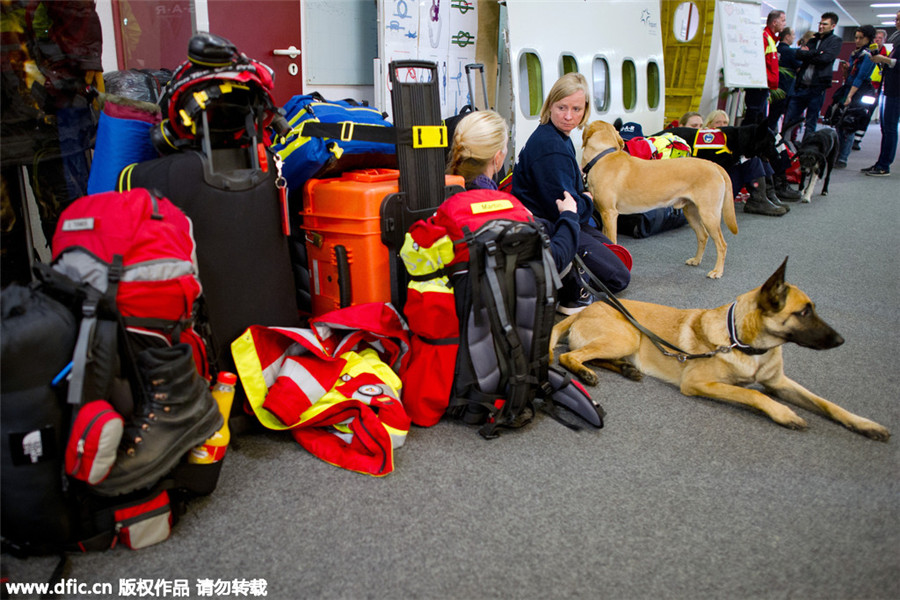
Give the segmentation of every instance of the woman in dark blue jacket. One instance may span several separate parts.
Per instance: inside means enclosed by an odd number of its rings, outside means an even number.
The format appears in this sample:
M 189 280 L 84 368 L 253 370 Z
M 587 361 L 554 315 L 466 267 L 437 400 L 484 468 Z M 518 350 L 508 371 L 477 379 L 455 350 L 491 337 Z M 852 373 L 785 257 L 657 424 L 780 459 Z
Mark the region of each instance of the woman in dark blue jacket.
M 580 73 L 568 73 L 559 79 L 551 89 L 542 107 L 539 125 L 520 152 L 513 174 L 513 194 L 537 216 L 554 222 L 560 217 L 555 202 L 567 192 L 576 199 L 580 233 L 577 251 L 590 271 L 614 293 L 624 290 L 630 282 L 630 272 L 616 254 L 605 245 L 612 242 L 590 223 L 594 208 L 592 199 L 585 189 L 574 146 L 569 136 L 574 129 L 583 127 L 589 117 L 589 91 L 586 79 Z M 559 312 L 572 315 L 591 302 L 592 298 L 571 275 L 564 280 L 564 288 L 561 292 Z
M 498 189 L 495 177 L 502 169 L 507 154 L 508 140 L 508 127 L 504 119 L 495 111 L 481 110 L 466 116 L 456 126 L 446 173 L 462 176 L 466 182 L 466 189 Z M 579 236 L 578 216 L 576 212 L 578 205 L 572 196 L 564 194 L 563 198 L 555 201 L 556 216 L 551 220 L 535 216 L 535 220 L 541 224 L 550 236 L 550 249 L 556 268 L 561 275 L 569 270 L 577 248 Z

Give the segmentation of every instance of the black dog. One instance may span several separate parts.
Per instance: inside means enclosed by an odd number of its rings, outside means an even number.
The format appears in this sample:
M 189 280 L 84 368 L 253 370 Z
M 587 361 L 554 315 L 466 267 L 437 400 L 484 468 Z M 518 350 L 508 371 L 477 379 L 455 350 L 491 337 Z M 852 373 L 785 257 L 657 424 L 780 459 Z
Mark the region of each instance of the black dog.
M 821 195 L 827 195 L 830 177 L 840 149 L 840 144 L 837 132 L 831 128 L 820 128 L 804 140 L 799 147 L 797 157 L 800 165 L 801 173 L 800 188 L 802 192 L 802 202 L 810 203 L 814 187 L 819 178 L 824 177 L 824 183 Z
M 715 162 L 727 170 L 737 164 L 742 156 L 748 158 L 758 157 L 775 165 L 779 158 L 775 135 L 769 128 L 767 121 L 756 124 L 736 127 L 728 126 L 720 128 L 725 137 L 724 141 L 727 151 L 714 148 L 708 148 L 695 149 L 694 145 L 698 135 L 698 129 L 686 127 L 677 127 L 664 130 L 685 140 L 691 147 L 694 156 Z

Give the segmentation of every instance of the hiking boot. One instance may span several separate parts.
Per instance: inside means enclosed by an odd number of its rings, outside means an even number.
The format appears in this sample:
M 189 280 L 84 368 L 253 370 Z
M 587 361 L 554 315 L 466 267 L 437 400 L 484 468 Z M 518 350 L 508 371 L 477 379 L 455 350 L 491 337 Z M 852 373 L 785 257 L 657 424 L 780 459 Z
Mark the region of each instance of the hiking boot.
M 888 170 L 878 167 L 874 167 L 865 174 L 869 176 L 874 176 L 885 177 L 890 175 L 890 172 Z
M 779 199 L 783 202 L 795 202 L 801 200 L 802 194 L 797 190 L 792 189 L 785 176 L 774 176 L 774 185 L 775 191 Z
M 766 196 L 769 201 L 775 206 L 784 208 L 785 212 L 789 212 L 790 208 L 782 202 L 776 193 L 774 186 L 770 186 L 767 182 L 766 189 Z
M 141 352 L 136 358 L 144 386 L 133 420 L 127 423 L 114 465 L 108 477 L 93 488 L 99 495 L 112 496 L 151 486 L 172 470 L 186 453 L 210 437 L 221 427 L 223 420 L 206 382 L 197 373 L 191 348 L 188 344 L 179 344 L 171 347 L 151 348 Z
M 841 161 L 837 161 L 834 165 L 834 169 L 843 169 L 847 167 L 847 162 Z
M 765 178 L 759 178 L 753 183 L 756 185 L 749 187 L 750 196 L 745 204 L 743 209 L 745 213 L 758 214 L 769 216 L 783 216 L 787 211 L 787 207 L 781 206 L 777 206 L 767 199 L 766 190 Z

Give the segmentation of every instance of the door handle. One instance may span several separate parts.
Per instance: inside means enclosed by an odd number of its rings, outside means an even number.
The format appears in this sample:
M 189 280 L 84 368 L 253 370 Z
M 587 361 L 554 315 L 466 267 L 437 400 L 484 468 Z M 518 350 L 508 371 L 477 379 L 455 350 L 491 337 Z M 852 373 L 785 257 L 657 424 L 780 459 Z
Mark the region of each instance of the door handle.
M 296 59 L 301 53 L 301 50 L 297 48 L 292 44 L 288 49 L 275 49 L 272 51 L 273 55 L 280 56 L 288 56 L 292 59 Z

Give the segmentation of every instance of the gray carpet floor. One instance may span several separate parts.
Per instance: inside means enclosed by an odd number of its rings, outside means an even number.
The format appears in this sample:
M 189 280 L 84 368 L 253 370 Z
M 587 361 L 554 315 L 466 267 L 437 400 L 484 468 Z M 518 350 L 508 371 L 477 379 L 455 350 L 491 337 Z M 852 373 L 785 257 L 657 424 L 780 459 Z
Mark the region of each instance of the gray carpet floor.
M 241 435 L 229 451 L 216 493 L 192 503 L 167 542 L 137 552 L 118 547 L 109 552 L 72 556 L 67 575 L 85 583 L 133 581 L 187 581 L 195 598 L 199 580 L 264 580 L 268 598 L 335 598 L 886 599 L 900 598 L 900 439 L 876 443 L 819 416 L 797 409 L 810 425 L 806 431 L 788 431 L 755 412 L 706 399 L 683 397 L 676 388 L 648 378 L 638 384 L 603 370 L 592 394 L 608 412 L 605 429 L 574 432 L 541 414 L 529 428 L 486 442 L 471 428 L 445 421 L 430 429 L 415 428 L 396 456 L 396 472 L 379 479 L 337 469 L 308 454 L 284 432 Z M 843 346 L 823 353 L 792 346 L 785 349 L 786 372 L 808 388 L 900 433 L 900 342 L 900 258 L 896 233 L 900 227 L 900 172 L 889 178 L 865 177 L 858 170 L 875 162 L 881 133 L 874 125 L 846 169 L 834 172 L 830 196 L 815 196 L 811 204 L 792 204 L 792 211 L 781 219 L 738 213 L 739 235 L 725 234 L 729 245 L 724 278 L 715 282 L 704 277 L 715 256 L 711 246 L 701 268 L 683 265 L 694 249 L 694 235 L 688 227 L 645 239 L 620 238 L 634 256 L 633 282 L 622 297 L 686 307 L 715 307 L 762 283 L 788 255 L 787 277 L 815 300 L 819 314 L 847 338 Z M 56 561 L 52 558 L 16 559 L 3 555 L 4 568 L 11 581 L 46 581 Z

